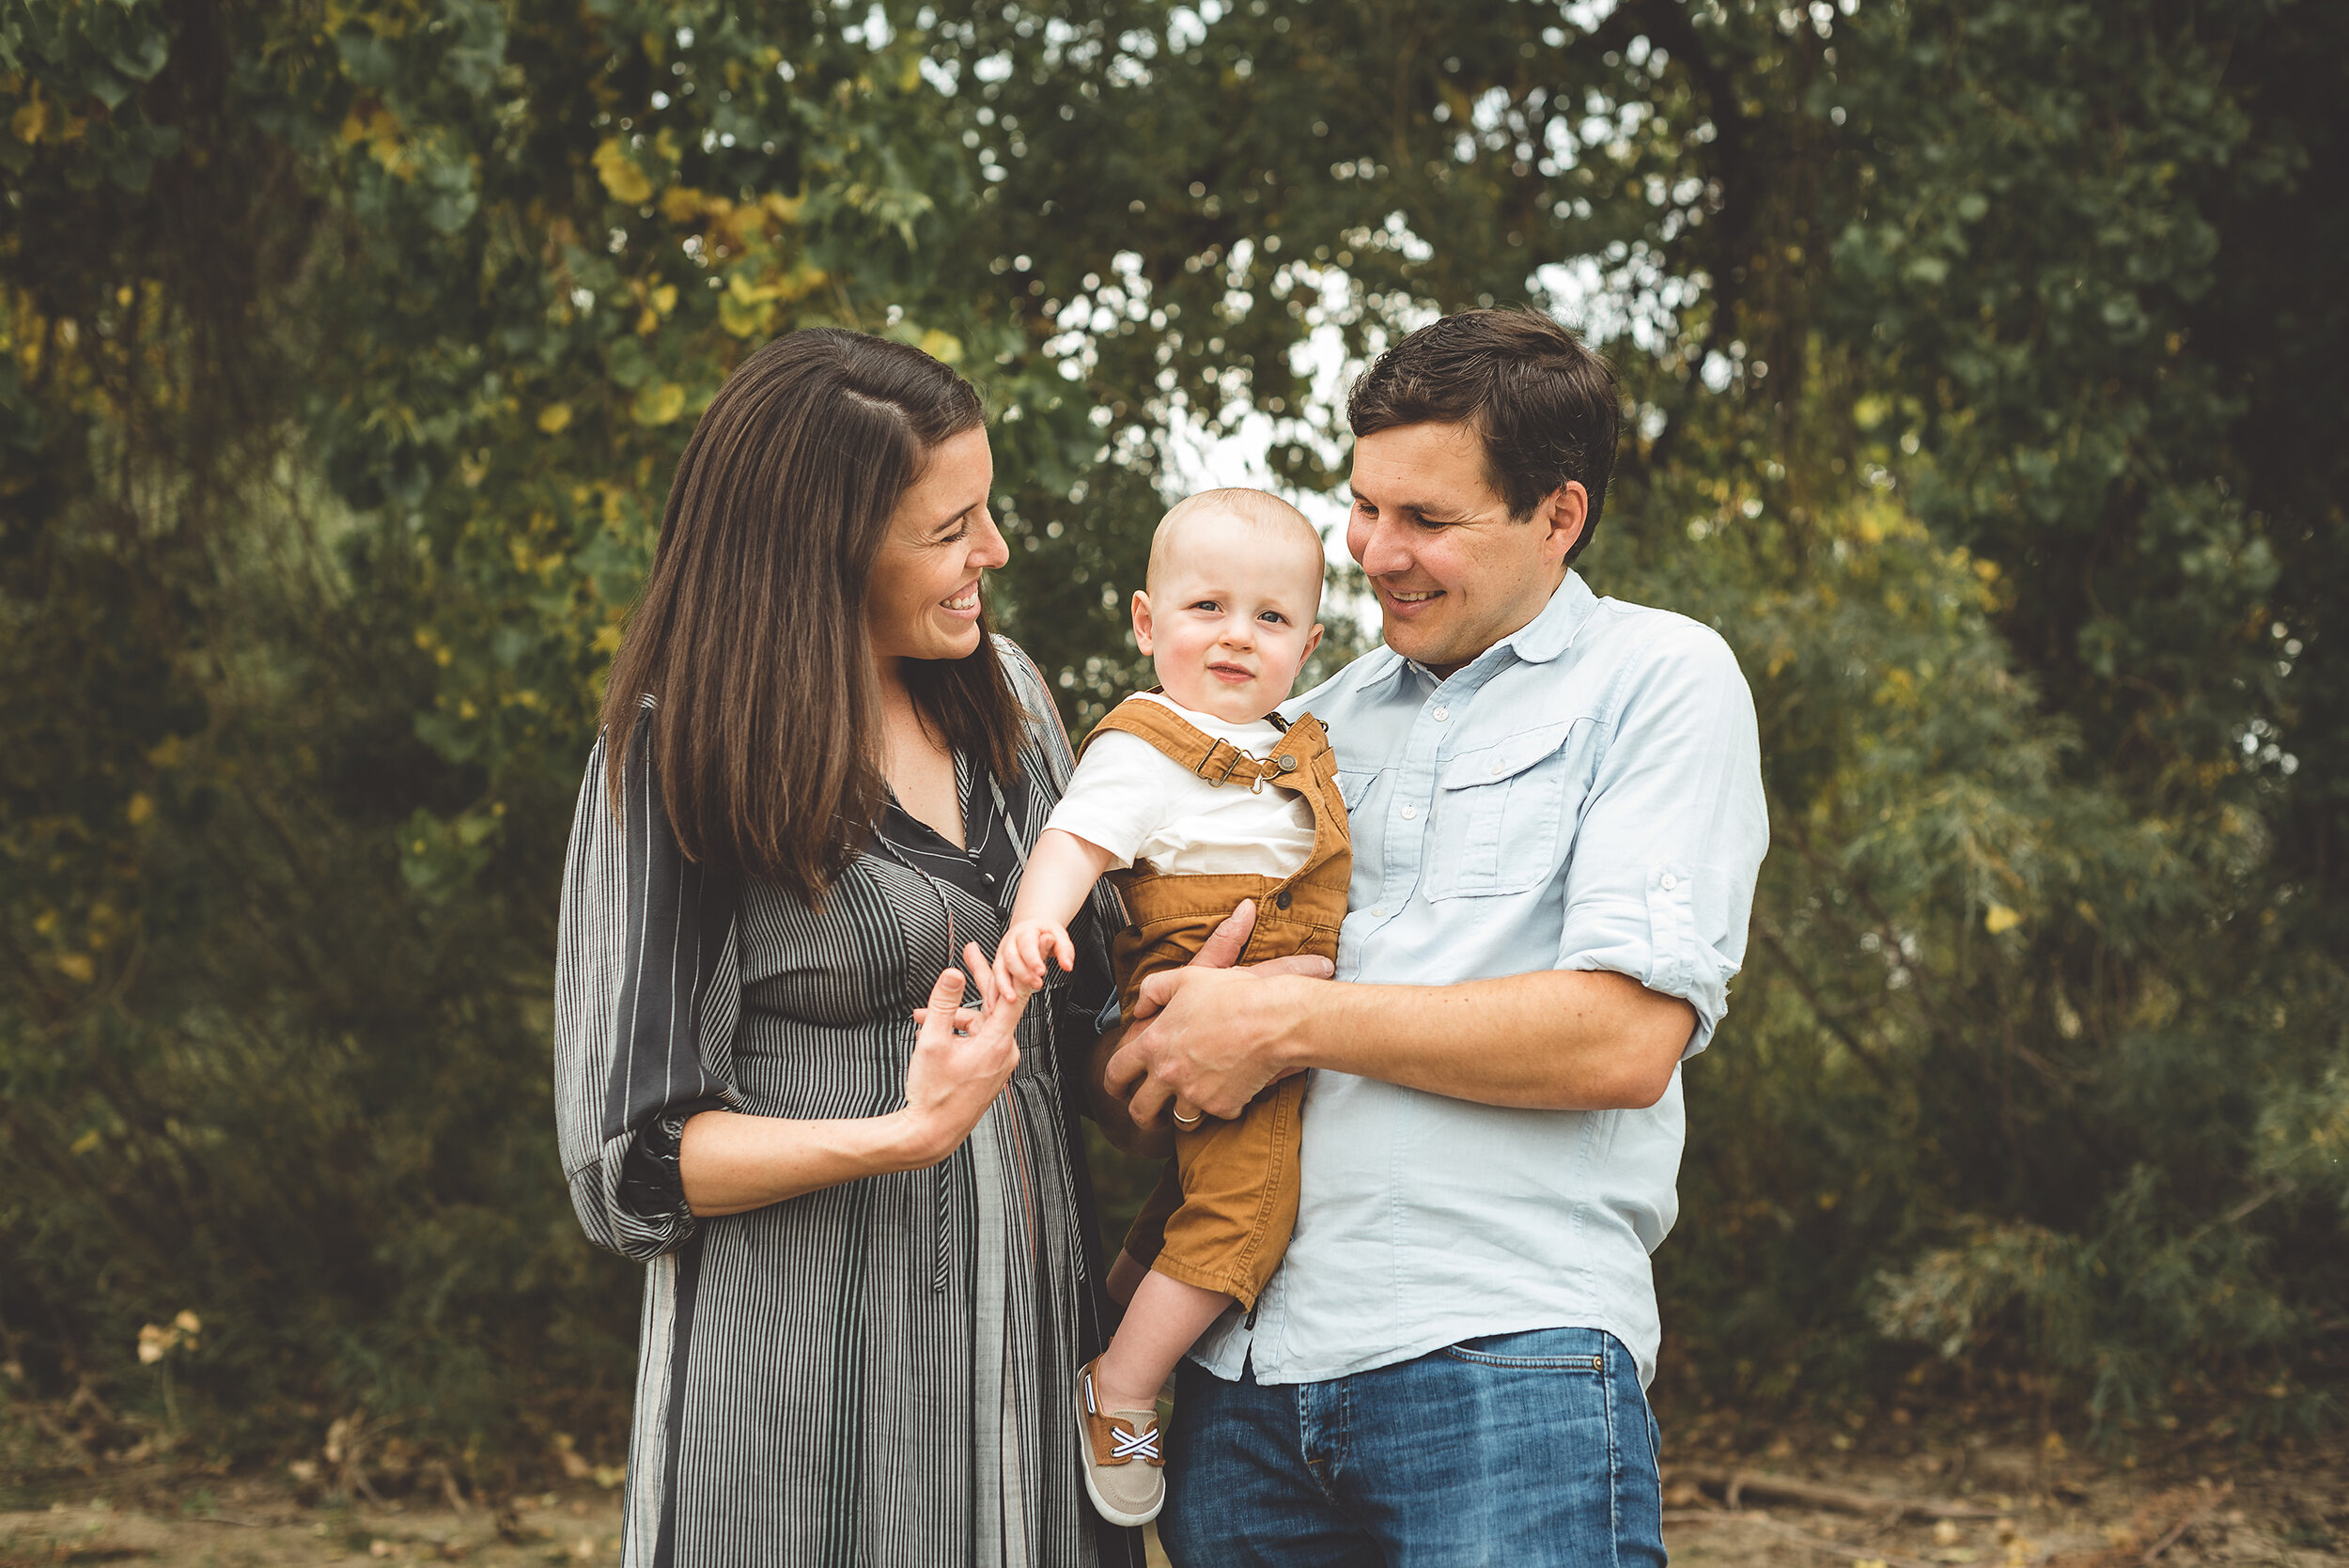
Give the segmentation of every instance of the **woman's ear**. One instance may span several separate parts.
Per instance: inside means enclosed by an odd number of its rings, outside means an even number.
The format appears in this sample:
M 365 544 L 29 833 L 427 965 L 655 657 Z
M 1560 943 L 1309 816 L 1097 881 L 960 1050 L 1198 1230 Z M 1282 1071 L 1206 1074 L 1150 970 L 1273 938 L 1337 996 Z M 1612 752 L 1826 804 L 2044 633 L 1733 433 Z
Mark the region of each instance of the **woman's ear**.
M 1151 608 L 1146 591 L 1135 590 L 1131 601 L 1131 614 L 1133 632 L 1139 652 L 1145 656 L 1152 655 L 1152 620 Z

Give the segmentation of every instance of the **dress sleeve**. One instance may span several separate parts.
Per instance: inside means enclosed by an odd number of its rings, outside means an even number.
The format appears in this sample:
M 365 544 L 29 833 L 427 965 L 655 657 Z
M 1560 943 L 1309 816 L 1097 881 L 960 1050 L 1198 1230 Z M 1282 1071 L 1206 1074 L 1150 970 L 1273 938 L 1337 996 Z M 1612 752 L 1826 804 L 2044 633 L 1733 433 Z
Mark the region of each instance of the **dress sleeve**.
M 554 1066 L 558 1131 L 566 1175 L 579 1220 L 592 1242 L 629 1258 L 647 1261 L 685 1242 L 696 1227 L 685 1202 L 677 1156 L 684 1122 L 703 1110 L 742 1108 L 733 1079 L 732 1036 L 739 1001 L 736 949 L 736 893 L 729 879 L 684 858 L 673 836 L 646 755 L 649 724 L 638 722 L 622 784 L 626 818 L 614 817 L 604 784 L 605 737 L 594 748 L 576 808 L 563 883 L 556 974 Z

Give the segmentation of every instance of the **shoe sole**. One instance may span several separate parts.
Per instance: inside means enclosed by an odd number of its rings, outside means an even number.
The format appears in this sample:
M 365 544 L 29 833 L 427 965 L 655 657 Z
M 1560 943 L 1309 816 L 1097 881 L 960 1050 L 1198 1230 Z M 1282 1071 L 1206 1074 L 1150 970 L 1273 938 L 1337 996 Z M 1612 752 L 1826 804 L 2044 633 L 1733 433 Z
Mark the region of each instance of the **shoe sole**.
M 1155 1520 L 1162 1510 L 1166 1498 L 1162 1481 L 1158 1500 L 1145 1513 L 1128 1513 L 1110 1502 L 1097 1487 L 1093 1474 L 1094 1467 L 1090 1460 L 1091 1439 L 1082 1412 L 1079 1410 L 1077 1417 L 1080 1459 L 1088 1498 L 1098 1514 L 1111 1523 L 1127 1528 L 1139 1528 Z

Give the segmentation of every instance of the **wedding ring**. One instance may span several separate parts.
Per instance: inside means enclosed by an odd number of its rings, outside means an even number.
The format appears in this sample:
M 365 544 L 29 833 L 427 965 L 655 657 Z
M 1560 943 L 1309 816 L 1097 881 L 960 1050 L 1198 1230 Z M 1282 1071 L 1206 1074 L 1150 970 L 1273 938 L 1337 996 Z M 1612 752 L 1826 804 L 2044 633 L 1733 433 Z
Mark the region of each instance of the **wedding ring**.
M 1170 1113 L 1176 1124 L 1185 1128 L 1196 1127 L 1202 1123 L 1204 1113 L 1196 1114 L 1187 1119 L 1177 1110 L 1170 1110 Z

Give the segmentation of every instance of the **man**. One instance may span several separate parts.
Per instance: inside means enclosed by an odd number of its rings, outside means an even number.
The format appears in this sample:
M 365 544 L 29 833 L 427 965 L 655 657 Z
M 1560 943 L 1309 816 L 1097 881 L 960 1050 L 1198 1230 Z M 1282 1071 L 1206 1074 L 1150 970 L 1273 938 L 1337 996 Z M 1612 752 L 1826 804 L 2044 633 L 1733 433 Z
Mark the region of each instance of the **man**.
M 1660 1333 L 1648 1257 L 1673 1223 L 1684 1125 L 1678 1063 L 1703 1048 L 1722 1017 L 1767 836 L 1751 696 L 1723 640 L 1687 617 L 1595 598 L 1570 567 L 1598 521 L 1618 427 L 1612 378 L 1567 330 L 1532 312 L 1477 311 L 1441 319 L 1390 349 L 1350 393 L 1353 503 L 1347 544 L 1377 592 L 1386 644 L 1284 710 L 1311 711 L 1330 728 L 1356 850 L 1335 983 L 1196 968 L 1154 978 L 1107 1079 L 1142 1126 L 1156 1126 L 1173 1095 L 1228 1117 L 1275 1077 L 1313 1069 L 1303 1117 L 1302 1197 L 1291 1248 L 1252 1314 L 1227 1313 L 1181 1369 L 1162 1536 L 1177 1564 L 1662 1564 L 1656 1435 L 1645 1399 Z

